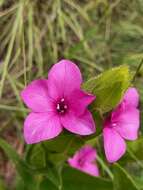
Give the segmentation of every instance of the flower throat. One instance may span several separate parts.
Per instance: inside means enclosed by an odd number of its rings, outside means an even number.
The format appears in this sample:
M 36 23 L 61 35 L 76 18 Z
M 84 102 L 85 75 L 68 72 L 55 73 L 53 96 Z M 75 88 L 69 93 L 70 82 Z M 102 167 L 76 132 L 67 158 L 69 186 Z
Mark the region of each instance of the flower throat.
M 63 97 L 57 104 L 56 108 L 57 112 L 61 114 L 65 114 L 67 110 L 68 107 L 66 103 L 65 104 L 65 100 Z

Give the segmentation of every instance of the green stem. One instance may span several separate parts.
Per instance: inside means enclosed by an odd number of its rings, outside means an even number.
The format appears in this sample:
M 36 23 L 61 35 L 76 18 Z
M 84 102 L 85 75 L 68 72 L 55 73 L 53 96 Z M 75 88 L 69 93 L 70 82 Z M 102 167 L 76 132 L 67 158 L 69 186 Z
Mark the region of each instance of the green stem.
M 131 150 L 128 146 L 127 151 L 130 155 L 137 163 L 141 168 L 143 168 L 143 164 L 136 156 Z
M 97 155 L 97 160 L 102 167 L 106 172 L 111 179 L 112 181 L 114 177 L 112 173 L 108 167 L 101 158 Z
M 135 82 L 135 80 L 143 64 L 143 59 L 142 59 L 139 65 L 133 78 L 132 82 Z

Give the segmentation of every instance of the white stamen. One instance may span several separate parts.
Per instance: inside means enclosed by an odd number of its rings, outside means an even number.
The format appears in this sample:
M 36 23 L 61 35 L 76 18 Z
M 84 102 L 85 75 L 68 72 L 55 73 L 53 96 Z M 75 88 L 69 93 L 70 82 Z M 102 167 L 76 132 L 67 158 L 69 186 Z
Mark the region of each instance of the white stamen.
M 115 123 L 112 124 L 113 128 L 114 127 L 118 125 Z
M 60 106 L 61 105 L 57 104 L 57 110 L 60 110 Z
M 65 101 L 63 97 L 61 100 L 61 102 L 64 102 Z
M 67 105 L 64 105 L 64 109 L 67 109 Z

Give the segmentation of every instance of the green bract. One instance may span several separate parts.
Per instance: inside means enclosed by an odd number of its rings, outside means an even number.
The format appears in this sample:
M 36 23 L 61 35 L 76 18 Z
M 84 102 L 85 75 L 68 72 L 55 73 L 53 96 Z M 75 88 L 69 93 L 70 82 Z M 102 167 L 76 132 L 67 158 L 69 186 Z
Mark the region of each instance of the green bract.
M 102 113 L 105 113 L 110 111 L 118 105 L 125 92 L 129 86 L 130 84 L 131 76 L 128 66 L 124 65 L 126 66 L 121 66 L 104 72 L 96 77 L 90 79 L 86 82 L 83 85 L 83 89 L 95 95 L 96 97 L 95 103 L 92 105 L 93 109 L 98 111 Z

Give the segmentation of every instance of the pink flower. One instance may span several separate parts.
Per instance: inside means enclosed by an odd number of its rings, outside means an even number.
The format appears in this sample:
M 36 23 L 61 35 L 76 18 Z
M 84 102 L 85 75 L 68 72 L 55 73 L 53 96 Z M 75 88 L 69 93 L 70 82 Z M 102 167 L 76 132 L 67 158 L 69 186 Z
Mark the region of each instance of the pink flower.
M 107 118 L 105 122 L 103 131 L 104 145 L 105 152 L 107 160 L 111 163 L 115 162 L 122 157 L 126 150 L 126 146 L 125 139 L 128 140 L 133 140 L 137 139 L 138 135 L 139 123 L 139 111 L 137 108 L 139 101 L 139 95 L 136 89 L 134 88 L 129 88 L 125 94 L 123 100 L 117 108 L 112 112 L 110 117 Z
M 89 135 L 95 132 L 95 126 L 94 121 L 91 114 L 88 110 L 87 107 L 96 97 L 83 91 L 80 88 L 82 81 L 81 73 L 77 66 L 69 60 L 63 60 L 53 66 L 50 71 L 48 76 L 48 80 L 44 79 L 35 80 L 30 84 L 22 91 L 21 96 L 26 105 L 33 111 L 29 114 L 25 121 L 24 126 L 24 135 L 25 139 L 28 144 L 37 143 L 41 141 L 46 140 L 53 138 L 57 136 L 61 133 L 64 128 L 73 133 L 81 135 Z
M 89 174 L 93 176 L 99 176 L 99 171 L 95 161 L 96 161 L 96 150 L 91 147 L 92 146 L 87 145 L 85 146 L 78 151 L 77 151 L 73 157 L 74 158 L 69 158 L 68 161 L 69 165 L 72 167 Z

